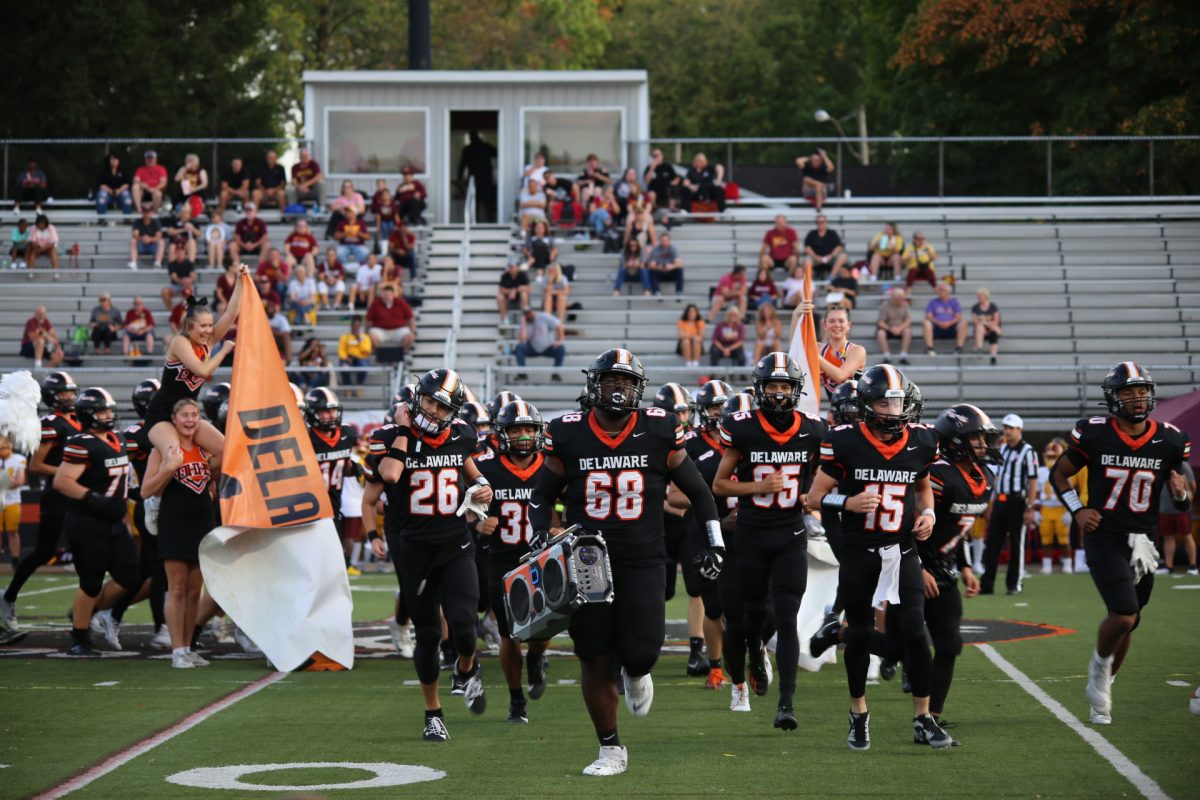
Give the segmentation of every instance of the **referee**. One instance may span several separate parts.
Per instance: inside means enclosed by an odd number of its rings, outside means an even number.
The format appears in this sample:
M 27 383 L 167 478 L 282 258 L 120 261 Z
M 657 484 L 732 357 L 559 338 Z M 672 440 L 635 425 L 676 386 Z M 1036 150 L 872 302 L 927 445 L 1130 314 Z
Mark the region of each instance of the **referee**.
M 1023 421 L 1018 415 L 1010 413 L 1002 419 L 1004 445 L 1000 448 L 1002 462 L 996 479 L 994 500 L 989 522 L 984 552 L 984 573 L 981 580 L 980 594 L 993 594 L 999 558 L 1007 535 L 1009 546 L 1009 560 L 1006 577 L 1007 595 L 1021 594 L 1026 530 L 1034 522 L 1034 512 L 1038 506 L 1037 475 L 1039 460 L 1035 449 L 1022 439 Z

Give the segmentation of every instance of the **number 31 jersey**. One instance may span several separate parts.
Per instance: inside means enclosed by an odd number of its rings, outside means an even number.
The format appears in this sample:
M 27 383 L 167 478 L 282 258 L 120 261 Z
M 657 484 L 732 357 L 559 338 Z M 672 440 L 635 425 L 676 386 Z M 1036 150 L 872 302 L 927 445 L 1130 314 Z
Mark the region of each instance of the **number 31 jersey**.
M 436 437 L 431 438 L 414 434 L 408 438 L 403 473 L 395 484 L 385 484 L 389 514 L 385 518 L 387 523 L 406 540 L 425 544 L 438 545 L 463 541 L 466 536 L 466 519 L 455 515 L 463 497 L 462 468 L 477 446 L 474 431 L 464 422 L 456 420 Z
M 839 426 L 830 431 L 821 446 L 820 469 L 838 482 L 837 492 L 850 498 L 871 488 L 880 495 L 881 504 L 868 514 L 842 511 L 842 532 L 845 540 L 856 545 L 870 548 L 911 543 L 916 514 L 916 495 L 914 484 L 929 474 L 930 466 L 938 457 L 938 443 L 933 429 L 920 425 L 909 425 L 895 442 L 885 443 L 876 438 L 863 423 Z
M 603 535 L 608 543 L 610 557 L 614 562 L 635 563 L 660 559 L 663 554 L 663 508 L 668 480 L 668 458 L 684 445 L 684 433 L 674 416 L 659 408 L 647 408 L 631 413 L 623 429 L 611 436 L 598 425 L 593 412 L 565 414 L 549 423 L 544 452 L 561 463 L 566 484 L 566 522 Z
M 794 411 L 792 423 L 782 432 L 771 424 L 761 410 L 736 412 L 721 429 L 722 442 L 742 455 L 734 472 L 739 482 L 753 482 L 765 480 L 777 472 L 782 476 L 783 486 L 779 493 L 744 495 L 738 499 L 738 528 L 765 528 L 802 530 L 804 509 L 800 500 L 814 471 L 821 442 L 829 429 L 823 421 Z
M 1157 531 L 1160 495 L 1166 486 L 1172 470 L 1179 470 L 1179 465 L 1190 458 L 1190 440 L 1186 433 L 1170 424 L 1150 420 L 1144 433 L 1135 439 L 1121 431 L 1113 417 L 1098 417 L 1079 420 L 1073 429 L 1065 456 L 1076 466 L 1088 468 L 1088 507 L 1101 513 L 1100 531 L 1124 535 L 1138 532 L 1152 534 Z
M 537 476 L 544 463 L 544 455 L 538 452 L 527 467 L 521 468 L 506 455 L 499 454 L 495 449 L 474 455 L 475 465 L 488 480 L 493 490 L 493 500 L 489 507 L 489 516 L 497 517 L 499 521 L 496 530 L 490 535 L 488 550 L 490 556 L 506 559 L 516 559 L 528 552 L 531 529 L 528 512 L 528 505 Z

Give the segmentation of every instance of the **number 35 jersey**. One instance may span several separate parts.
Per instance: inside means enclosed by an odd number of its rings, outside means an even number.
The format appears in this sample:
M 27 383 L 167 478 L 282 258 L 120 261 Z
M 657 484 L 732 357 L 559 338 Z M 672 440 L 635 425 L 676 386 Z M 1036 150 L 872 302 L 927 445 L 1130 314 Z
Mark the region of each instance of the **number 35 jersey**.
M 676 417 L 659 408 L 645 408 L 632 413 L 621 430 L 611 435 L 599 426 L 593 412 L 565 414 L 549 423 L 544 452 L 561 463 L 566 485 L 566 522 L 603 535 L 608 543 L 610 557 L 614 562 L 637 563 L 661 558 L 663 554 L 663 508 L 668 480 L 668 458 L 684 444 L 684 430 L 676 425 Z
M 734 413 L 720 429 L 724 445 L 737 450 L 741 457 L 735 469 L 735 476 L 739 482 L 764 481 L 777 472 L 782 478 L 784 487 L 777 493 L 743 495 L 738 499 L 738 529 L 762 528 L 802 530 L 804 509 L 800 500 L 814 471 L 821 443 L 828 430 L 825 422 L 795 411 L 790 425 L 779 431 L 760 410 Z
M 1141 437 L 1134 438 L 1121 431 L 1113 417 L 1098 417 L 1079 420 L 1073 429 L 1065 456 L 1076 466 L 1088 468 L 1088 507 L 1101 513 L 1100 531 L 1119 534 L 1157 532 L 1160 494 L 1167 485 L 1171 472 L 1190 457 L 1190 440 L 1186 433 L 1172 425 L 1151 420 Z
M 930 427 L 910 424 L 894 442 L 885 443 L 876 438 L 864 424 L 838 426 L 830 431 L 821 446 L 820 469 L 838 482 L 838 493 L 850 497 L 871 489 L 880 495 L 880 505 L 869 513 L 842 512 L 842 533 L 846 541 L 862 547 L 879 547 L 910 543 L 916 516 L 916 492 L 913 484 L 929 474 L 930 466 L 938 457 L 938 447 L 935 433 Z
M 537 453 L 527 467 L 521 468 L 506 455 L 499 454 L 494 448 L 473 456 L 476 466 L 488 480 L 493 490 L 493 500 L 489 507 L 489 516 L 498 518 L 497 529 L 490 535 L 488 550 L 490 556 L 506 559 L 517 559 L 529 551 L 529 540 L 532 531 L 528 513 L 528 504 L 538 475 L 544 463 L 544 454 Z
M 477 446 L 473 430 L 464 422 L 456 420 L 435 438 L 413 435 L 408 438 L 403 471 L 396 484 L 385 484 L 389 514 L 385 518 L 389 527 L 406 540 L 431 545 L 439 545 L 466 541 L 466 518 L 455 515 L 463 497 L 462 468 Z

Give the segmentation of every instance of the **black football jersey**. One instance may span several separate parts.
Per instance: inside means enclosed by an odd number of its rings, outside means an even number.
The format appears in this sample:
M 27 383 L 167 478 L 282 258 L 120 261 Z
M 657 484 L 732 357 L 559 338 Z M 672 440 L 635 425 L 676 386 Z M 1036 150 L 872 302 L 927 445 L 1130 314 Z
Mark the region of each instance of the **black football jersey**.
M 395 484 L 384 484 L 389 513 L 385 517 L 386 524 L 406 539 L 428 544 L 443 544 L 462 540 L 466 533 L 466 518 L 455 515 L 465 492 L 462 468 L 475 449 L 476 439 L 472 428 L 461 420 L 456 420 L 436 437 L 412 435 L 408 439 L 402 476 Z M 393 442 L 399 431 L 390 433 Z
M 139 421 L 126 427 L 123 433 L 131 469 L 128 485 L 128 491 L 130 499 L 140 499 L 140 487 L 143 482 L 149 456 L 153 448 L 143 421 Z
M 774 427 L 760 410 L 736 412 L 721 425 L 721 437 L 724 444 L 737 450 L 741 457 L 734 471 L 737 480 L 743 482 L 762 481 L 778 471 L 783 479 L 783 487 L 778 493 L 745 495 L 738 499 L 738 524 L 740 529 L 752 527 L 802 530 L 804 511 L 800 498 L 806 490 L 817 461 L 821 443 L 829 429 L 823 421 L 795 411 L 790 426 L 782 432 Z
M 673 414 L 657 408 L 645 408 L 630 414 L 622 430 L 611 436 L 600 427 L 591 411 L 566 414 L 550 422 L 546 436 L 545 453 L 561 462 L 565 483 L 566 522 L 604 535 L 612 560 L 631 562 L 661 557 L 663 537 L 663 507 L 668 481 L 668 458 L 684 445 L 684 432 Z
M 842 512 L 842 534 L 844 541 L 865 547 L 877 547 L 911 543 L 916 513 L 916 494 L 913 484 L 929 474 L 930 465 L 939 457 L 936 434 L 927 426 L 909 425 L 895 442 L 885 443 L 877 439 L 863 423 L 839 426 L 829 431 L 821 445 L 820 469 L 838 482 L 838 492 L 849 497 L 859 494 L 871 487 L 882 496 L 880 505 L 870 513 Z
M 725 448 L 718 434 L 714 435 L 704 430 L 697 430 L 688 432 L 685 441 L 685 450 L 695 464 L 706 484 L 711 489 Z M 719 517 L 723 519 L 736 507 L 738 498 L 734 497 L 715 498 Z
M 340 499 L 345 470 L 349 465 L 357 435 L 352 427 L 343 424 L 338 430 L 329 433 L 313 428 L 309 428 L 310 438 L 324 480 L 331 496 L 336 499 Z
M 1132 438 L 1118 428 L 1116 420 L 1110 416 L 1078 420 L 1072 432 L 1066 455 L 1076 466 L 1087 467 L 1088 507 L 1101 513 L 1100 531 L 1121 534 L 1138 532 L 1152 534 L 1157 532 L 1160 496 L 1166 486 L 1171 472 L 1190 457 L 1190 440 L 1187 434 L 1171 424 L 1150 420 L 1141 437 Z
M 474 456 L 475 465 L 488 480 L 493 491 L 493 499 L 489 509 L 489 516 L 497 517 L 499 521 L 497 528 L 489 537 L 489 553 L 499 557 L 519 557 L 529 551 L 529 541 L 532 531 L 528 510 L 528 505 L 537 477 L 544 463 L 544 455 L 538 452 L 527 467 L 521 468 L 508 457 L 491 450 Z
M 963 465 L 940 459 L 930 467 L 930 480 L 934 496 L 936 520 L 930 539 L 916 542 L 923 564 L 940 579 L 954 579 L 958 571 L 969 562 L 966 558 L 966 548 L 970 531 L 979 515 L 986 510 L 994 482 L 991 470 L 973 463 Z
M 77 481 L 90 492 L 96 492 L 107 497 L 127 498 L 129 460 L 124 439 L 119 433 L 109 432 L 100 436 L 89 433 L 75 434 L 68 439 L 63 449 L 63 464 L 84 464 L 84 470 Z M 81 500 L 69 500 L 68 507 L 82 509 L 86 507 Z
M 62 463 L 64 447 L 69 438 L 82 432 L 82 427 L 73 413 L 64 413 L 56 411 L 41 418 L 41 445 L 51 441 L 51 447 L 43 462 L 48 466 L 57 466 Z

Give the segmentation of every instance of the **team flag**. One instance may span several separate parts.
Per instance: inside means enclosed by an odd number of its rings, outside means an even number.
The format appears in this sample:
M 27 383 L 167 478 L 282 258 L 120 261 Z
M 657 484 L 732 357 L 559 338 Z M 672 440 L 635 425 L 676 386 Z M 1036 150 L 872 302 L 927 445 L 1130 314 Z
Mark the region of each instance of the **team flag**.
M 810 312 L 801 316 L 798 324 L 793 323 L 791 340 L 788 351 L 789 356 L 795 360 L 805 376 L 804 391 L 798 410 L 815 417 L 820 417 L 821 393 L 821 374 L 819 366 L 819 354 L 814 319 Z M 805 264 L 803 300 L 813 302 L 811 264 Z

